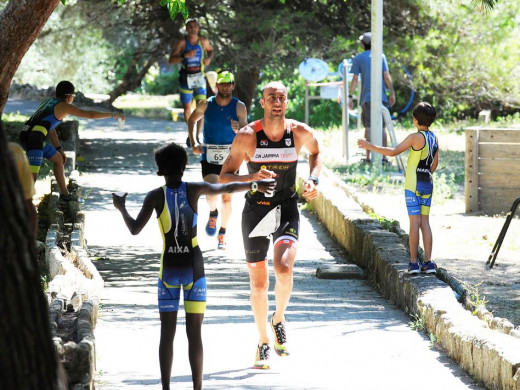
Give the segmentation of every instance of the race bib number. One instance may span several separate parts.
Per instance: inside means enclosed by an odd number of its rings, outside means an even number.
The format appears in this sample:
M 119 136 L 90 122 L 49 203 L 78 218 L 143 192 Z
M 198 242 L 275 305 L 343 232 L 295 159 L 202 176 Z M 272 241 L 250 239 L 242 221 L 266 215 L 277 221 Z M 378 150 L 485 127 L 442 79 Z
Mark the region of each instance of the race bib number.
M 222 165 L 230 150 L 230 145 L 206 145 L 206 156 L 207 162 L 213 164 Z
M 187 76 L 187 80 L 188 88 L 192 89 L 199 88 L 205 86 L 205 78 L 203 73 L 199 72 L 199 73 L 192 74 L 188 74 Z

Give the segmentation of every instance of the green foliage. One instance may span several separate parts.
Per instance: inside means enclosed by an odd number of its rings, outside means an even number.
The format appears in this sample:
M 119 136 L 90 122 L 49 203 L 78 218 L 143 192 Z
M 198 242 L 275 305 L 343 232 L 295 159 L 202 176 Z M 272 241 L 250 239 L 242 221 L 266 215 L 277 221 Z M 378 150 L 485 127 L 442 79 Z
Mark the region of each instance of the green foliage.
M 379 215 L 372 210 L 367 210 L 367 214 L 371 217 L 377 219 L 378 221 L 381 225 L 384 230 L 391 231 L 395 231 L 397 227 L 398 228 L 400 227 L 399 222 L 395 220 L 391 219 L 387 219 L 386 217 Z
M 70 8 L 59 7 L 50 17 L 42 33 L 34 45 L 32 45 L 24 57 L 13 79 L 14 83 L 35 85 L 41 88 L 55 85 L 62 80 L 69 80 L 75 85 L 77 90 L 84 91 L 109 92 L 114 78 L 113 68 L 116 60 L 113 56 L 113 48 L 103 37 L 102 30 L 91 27 L 86 28 L 80 15 L 67 12 Z
M 8 141 L 13 142 L 19 142 L 19 135 L 23 127 L 25 122 L 29 119 L 29 116 L 23 115 L 19 113 L 3 113 L 2 116 L 2 122 L 4 131 L 7 137 Z
M 482 281 L 474 285 L 469 284 L 464 282 L 461 282 L 464 288 L 468 295 L 469 302 L 474 309 L 472 313 L 475 316 L 479 310 L 486 309 L 486 305 L 488 301 L 485 298 L 485 296 L 481 296 L 478 289 L 482 283 Z
M 179 91 L 179 73 L 177 67 L 173 67 L 173 71 L 164 72 L 157 66 L 152 66 L 149 70 L 147 74 L 143 79 L 141 86 L 136 92 L 153 95 L 168 95 L 176 93 Z
M 181 13 L 185 20 L 188 18 L 188 11 L 186 5 L 186 0 L 159 0 L 161 6 L 167 6 L 169 14 L 171 19 L 174 20 L 178 13 Z M 126 2 L 126 0 L 117 0 L 119 4 L 124 5 Z M 65 6 L 67 0 L 61 0 Z
M 419 331 L 424 331 L 426 327 L 426 320 L 424 316 L 421 316 L 417 314 L 412 315 L 413 319 L 413 320 L 409 322 L 409 325 L 412 330 Z
M 484 13 L 476 12 L 462 3 L 456 4 L 449 0 L 438 1 L 423 3 L 423 16 L 428 27 L 425 33 L 404 40 L 409 63 L 414 67 L 414 80 L 420 100 L 431 101 L 438 109 L 443 117 L 453 119 L 476 115 L 481 109 L 508 110 L 520 108 L 520 86 L 516 81 L 520 76 L 520 69 L 517 65 L 520 58 L 520 50 L 517 41 L 520 31 L 519 23 L 515 21 L 520 10 L 520 2 L 499 2 L 492 11 Z M 396 55 L 403 51 L 403 47 L 393 48 Z
M 257 93 L 257 98 L 251 107 L 250 114 L 252 118 L 258 118 L 263 117 L 264 112 L 259 102 L 261 95 L 261 89 L 263 85 L 270 81 L 281 80 L 288 89 L 289 97 L 289 103 L 286 115 L 290 118 L 303 122 L 305 118 L 305 80 L 300 76 L 298 71 L 293 69 L 280 68 L 275 70 L 269 70 L 262 73 Z M 338 125 L 341 121 L 342 109 L 340 105 L 337 101 L 323 99 L 318 101 L 311 101 L 309 105 L 309 123 L 315 128 L 329 128 Z M 309 93 L 314 94 L 319 94 L 318 90 L 315 88 Z

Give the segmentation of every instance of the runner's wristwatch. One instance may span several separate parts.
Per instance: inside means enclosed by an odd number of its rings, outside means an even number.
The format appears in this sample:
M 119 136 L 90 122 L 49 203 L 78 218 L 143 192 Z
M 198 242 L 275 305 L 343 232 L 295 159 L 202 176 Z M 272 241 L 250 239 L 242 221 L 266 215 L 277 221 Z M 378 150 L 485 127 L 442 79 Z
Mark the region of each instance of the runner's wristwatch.
M 251 183 L 251 191 L 256 192 L 258 189 L 258 183 L 254 181 L 252 182 Z
M 319 178 L 315 176 L 309 176 L 308 180 L 311 181 L 313 181 L 317 187 L 318 183 L 319 185 Z

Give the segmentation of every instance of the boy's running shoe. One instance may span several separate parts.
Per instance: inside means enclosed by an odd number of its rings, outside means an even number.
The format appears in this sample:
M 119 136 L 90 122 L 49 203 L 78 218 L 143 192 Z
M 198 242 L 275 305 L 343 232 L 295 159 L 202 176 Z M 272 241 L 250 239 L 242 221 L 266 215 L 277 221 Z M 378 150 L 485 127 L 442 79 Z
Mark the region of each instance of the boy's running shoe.
M 415 263 L 409 262 L 408 267 L 408 273 L 411 274 L 417 274 L 420 272 L 420 268 L 418 263 L 417 262 Z
M 265 343 L 260 346 L 257 346 L 256 358 L 255 360 L 254 367 L 252 368 L 259 369 L 270 369 L 270 367 L 268 362 L 270 350 L 269 344 Z
M 218 249 L 221 250 L 225 250 L 227 248 L 227 244 L 225 240 L 225 234 L 219 234 L 218 237 Z
M 285 343 L 287 342 L 285 326 L 285 322 L 281 322 L 275 325 L 273 321 L 274 312 L 270 322 L 273 331 L 275 335 L 274 348 L 276 352 L 279 356 L 289 356 L 289 352 L 287 350 Z
M 211 216 L 210 214 L 206 227 L 206 232 L 208 236 L 213 236 L 216 234 L 217 230 L 217 225 L 218 215 L 214 216 Z
M 422 273 L 436 273 L 437 269 L 437 268 L 436 264 L 432 261 L 427 261 L 429 262 L 425 262 L 422 264 L 420 269 Z

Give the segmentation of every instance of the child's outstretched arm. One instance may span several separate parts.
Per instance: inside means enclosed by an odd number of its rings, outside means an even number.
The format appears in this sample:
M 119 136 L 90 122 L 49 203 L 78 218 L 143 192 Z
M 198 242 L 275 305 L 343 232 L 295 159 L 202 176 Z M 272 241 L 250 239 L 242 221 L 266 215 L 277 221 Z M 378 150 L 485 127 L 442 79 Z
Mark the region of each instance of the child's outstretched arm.
M 415 133 L 408 136 L 399 144 L 395 148 L 387 147 L 377 146 L 364 139 L 358 139 L 357 143 L 359 147 L 368 150 L 378 153 L 383 155 L 392 157 L 398 155 L 412 147 L 415 149 L 421 149 L 424 145 L 425 141 L 423 136 L 419 133 Z
M 231 193 L 250 190 L 253 191 L 258 191 L 264 193 L 272 191 L 275 189 L 276 183 L 276 179 L 264 179 L 264 180 L 241 182 L 234 182 L 214 184 L 205 182 L 189 183 L 195 186 L 199 197 L 201 195 L 217 195 L 225 193 Z
M 131 234 L 135 235 L 139 234 L 149 220 L 154 209 L 158 203 L 160 194 L 162 195 L 161 189 L 159 188 L 148 193 L 143 203 L 143 205 L 136 219 L 133 218 L 128 212 L 125 205 L 127 193 L 121 196 L 112 192 L 113 203 L 116 209 L 120 211 L 127 226 Z
M 191 205 L 196 207 L 198 200 L 201 195 L 217 195 L 227 193 L 231 193 L 243 191 L 258 191 L 264 193 L 274 191 L 276 184 L 275 179 L 263 179 L 265 180 L 242 182 L 234 182 L 214 184 L 205 182 L 194 182 L 188 183 L 189 187 L 188 194 L 189 200 Z

